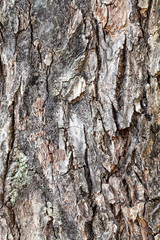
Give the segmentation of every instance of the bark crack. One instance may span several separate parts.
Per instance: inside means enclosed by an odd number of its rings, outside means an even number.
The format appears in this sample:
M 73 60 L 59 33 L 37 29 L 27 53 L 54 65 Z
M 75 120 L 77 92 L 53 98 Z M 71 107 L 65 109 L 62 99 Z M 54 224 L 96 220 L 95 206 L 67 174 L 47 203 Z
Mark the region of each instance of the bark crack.
M 29 20 L 30 32 L 31 36 L 30 34 L 31 40 L 31 44 L 33 44 L 33 39 L 34 41 L 33 36 L 33 30 L 32 19 L 31 15 L 32 7 L 32 2 L 31 4 L 30 0 L 27 0 L 27 1 L 29 5 Z
M 13 151 L 15 138 L 15 108 L 18 101 L 18 95 L 20 91 L 21 83 L 21 81 L 17 90 L 14 95 L 14 98 L 11 105 L 9 107 L 10 118 L 11 120 L 10 119 L 9 134 L 9 139 L 8 144 L 9 150 L 7 154 L 6 163 L 6 164 L 3 180 L 3 196 L 2 201 L 4 205 L 5 203 L 5 193 L 6 179 L 9 169 L 9 163 L 11 159 L 11 155 Z

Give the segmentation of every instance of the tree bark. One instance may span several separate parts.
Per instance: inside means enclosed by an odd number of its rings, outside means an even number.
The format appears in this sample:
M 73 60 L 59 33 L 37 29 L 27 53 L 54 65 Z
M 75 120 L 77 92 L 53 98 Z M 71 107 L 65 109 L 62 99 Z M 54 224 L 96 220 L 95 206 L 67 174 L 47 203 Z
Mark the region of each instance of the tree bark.
M 0 6 L 0 147 L 0 239 L 11 240 L 115 240 L 139 240 L 160 239 L 160 82 L 160 0 L 21 0 L 1 0 Z

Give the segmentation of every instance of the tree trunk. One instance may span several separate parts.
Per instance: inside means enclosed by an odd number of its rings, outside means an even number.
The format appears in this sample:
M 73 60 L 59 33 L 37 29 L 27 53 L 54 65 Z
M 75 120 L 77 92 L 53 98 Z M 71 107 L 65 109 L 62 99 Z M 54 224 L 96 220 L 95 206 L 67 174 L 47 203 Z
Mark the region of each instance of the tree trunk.
M 0 136 L 0 239 L 9 240 L 123 240 L 139 240 L 160 239 L 160 97 L 160 19 L 160 0 L 154 0 L 12 0 L 1 0 L 0 9 Z

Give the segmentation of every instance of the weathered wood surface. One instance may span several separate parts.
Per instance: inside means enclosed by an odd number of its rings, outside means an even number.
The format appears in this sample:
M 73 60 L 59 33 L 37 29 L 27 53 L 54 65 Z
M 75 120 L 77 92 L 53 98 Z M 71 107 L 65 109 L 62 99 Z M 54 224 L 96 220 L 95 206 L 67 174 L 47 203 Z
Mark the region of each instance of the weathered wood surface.
M 1 0 L 0 5 L 0 144 L 0 239 L 9 240 L 49 240 L 53 239 L 66 240 L 105 240 L 124 239 L 139 240 L 160 239 L 160 102 L 160 0 L 154 0 L 22 0 Z

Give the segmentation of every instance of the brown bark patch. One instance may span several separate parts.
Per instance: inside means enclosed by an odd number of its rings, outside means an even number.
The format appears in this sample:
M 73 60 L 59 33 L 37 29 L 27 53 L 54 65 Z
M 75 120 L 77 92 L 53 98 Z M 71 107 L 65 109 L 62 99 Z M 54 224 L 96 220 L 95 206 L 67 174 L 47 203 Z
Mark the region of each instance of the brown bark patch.
M 113 5 L 108 6 L 109 10 L 109 15 L 108 22 L 106 28 L 107 32 L 113 35 L 117 33 L 126 25 L 127 21 L 126 3 L 126 1 L 122 0 L 115 0 Z

